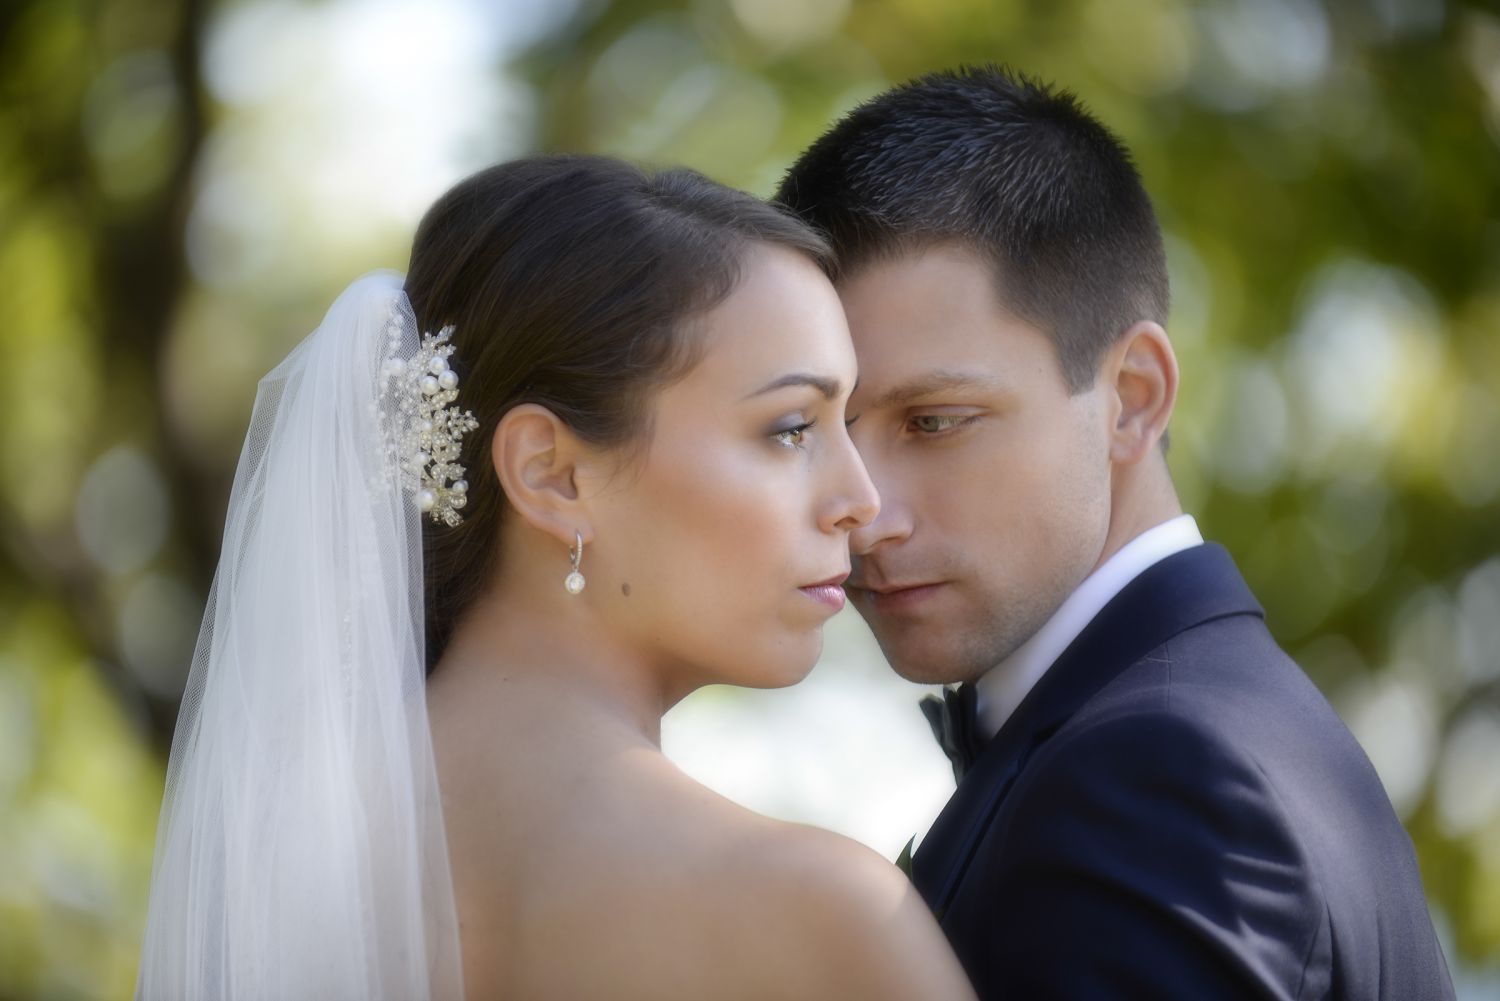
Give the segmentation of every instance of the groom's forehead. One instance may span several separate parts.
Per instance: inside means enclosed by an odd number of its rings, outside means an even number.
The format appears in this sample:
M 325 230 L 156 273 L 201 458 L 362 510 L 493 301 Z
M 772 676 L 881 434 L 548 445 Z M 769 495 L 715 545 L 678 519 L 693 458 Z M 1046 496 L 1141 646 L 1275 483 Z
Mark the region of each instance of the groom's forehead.
M 976 366 L 956 368 L 929 365 L 916 367 L 906 373 L 891 373 L 899 377 L 884 384 L 870 383 L 864 393 L 869 409 L 901 408 L 931 397 L 987 396 L 1006 391 L 1011 388 L 1011 380 L 1003 373 Z
M 901 277 L 868 272 L 866 281 L 842 289 L 861 380 L 860 394 L 865 400 L 898 399 L 965 389 L 992 389 L 1001 383 L 1009 383 L 1042 366 L 1057 363 L 1046 333 L 1001 306 L 989 290 L 946 288 L 940 280 L 931 286 L 932 274 L 906 288 Z
M 858 334 L 868 329 L 878 335 L 893 325 L 916 330 L 930 328 L 935 331 L 958 324 L 966 327 L 1001 320 L 1017 319 L 1002 299 L 1001 284 L 995 264 L 963 243 L 934 244 L 864 262 L 839 277 L 836 287 L 853 331 Z
M 856 357 L 859 367 L 859 379 L 854 397 L 859 410 L 900 410 L 911 406 L 931 402 L 955 404 L 1030 395 L 1033 390 L 1042 386 L 1062 386 L 1062 373 L 1054 349 L 1044 335 L 1034 331 L 1004 334 L 994 331 L 980 351 L 941 351 L 917 338 L 908 338 L 903 349 L 891 355 L 877 348 L 861 352 L 856 340 Z

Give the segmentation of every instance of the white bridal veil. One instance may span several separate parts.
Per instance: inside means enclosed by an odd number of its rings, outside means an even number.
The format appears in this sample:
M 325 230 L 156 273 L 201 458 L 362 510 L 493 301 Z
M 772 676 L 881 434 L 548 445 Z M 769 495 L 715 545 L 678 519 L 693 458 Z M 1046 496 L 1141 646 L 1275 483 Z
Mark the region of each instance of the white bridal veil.
M 221 553 L 177 721 L 157 839 L 137 997 L 143 1001 L 371 999 L 448 1001 L 462 996 L 456 916 L 425 699 L 421 515 L 399 473 L 401 406 L 389 387 L 390 363 L 413 359 L 423 343 L 398 274 L 374 273 L 356 281 L 337 298 L 320 325 L 261 381 L 232 489 Z

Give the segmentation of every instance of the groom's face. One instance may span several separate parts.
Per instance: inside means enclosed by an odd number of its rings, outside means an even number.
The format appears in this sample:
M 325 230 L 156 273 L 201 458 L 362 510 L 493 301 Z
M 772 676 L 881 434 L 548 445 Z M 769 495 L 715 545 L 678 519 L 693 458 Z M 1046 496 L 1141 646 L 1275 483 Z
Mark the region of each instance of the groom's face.
M 1099 386 L 1072 395 L 1064 382 L 1056 351 L 1044 333 L 1014 316 L 1000 304 L 993 267 L 967 248 L 946 244 L 863 265 L 839 284 L 862 375 L 847 412 L 856 422 L 849 431 L 883 500 L 878 518 L 850 534 L 854 568 L 847 592 L 898 673 L 916 682 L 951 683 L 977 678 L 1033 635 L 1096 564 L 1106 540 L 1110 496 L 1109 413 Z

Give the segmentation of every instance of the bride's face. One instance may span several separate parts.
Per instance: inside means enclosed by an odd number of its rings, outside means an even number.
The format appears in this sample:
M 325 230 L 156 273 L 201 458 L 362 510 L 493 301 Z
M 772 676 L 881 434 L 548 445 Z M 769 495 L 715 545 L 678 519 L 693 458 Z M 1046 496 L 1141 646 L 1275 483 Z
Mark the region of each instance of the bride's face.
M 652 661 L 664 665 L 683 689 L 708 682 L 770 688 L 798 681 L 811 669 L 821 650 L 821 626 L 844 604 L 841 584 L 849 569 L 848 534 L 876 516 L 879 499 L 844 426 L 846 402 L 856 378 L 855 356 L 837 293 L 817 267 L 802 255 L 780 247 L 759 246 L 749 251 L 737 289 L 720 305 L 694 320 L 690 336 L 701 339 L 701 359 L 684 377 L 655 394 L 648 440 L 611 475 L 579 487 L 587 495 L 594 538 L 585 556 L 584 574 L 609 625 Z

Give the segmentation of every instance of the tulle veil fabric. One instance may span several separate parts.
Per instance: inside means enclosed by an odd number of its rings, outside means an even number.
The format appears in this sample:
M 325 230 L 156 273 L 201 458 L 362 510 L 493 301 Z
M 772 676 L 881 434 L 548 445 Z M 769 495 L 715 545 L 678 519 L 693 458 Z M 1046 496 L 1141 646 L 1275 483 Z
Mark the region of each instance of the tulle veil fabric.
M 352 998 L 447 1001 L 463 997 L 456 914 L 425 700 L 424 625 L 420 514 L 392 471 L 391 408 L 379 376 L 388 357 L 411 358 L 421 339 L 398 273 L 377 272 L 355 281 L 335 301 L 321 324 L 261 381 L 232 488 L 221 553 L 177 721 L 156 845 L 137 997 L 140 1001 Z

